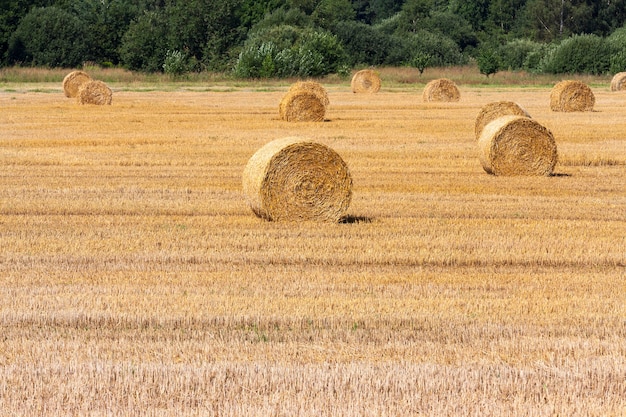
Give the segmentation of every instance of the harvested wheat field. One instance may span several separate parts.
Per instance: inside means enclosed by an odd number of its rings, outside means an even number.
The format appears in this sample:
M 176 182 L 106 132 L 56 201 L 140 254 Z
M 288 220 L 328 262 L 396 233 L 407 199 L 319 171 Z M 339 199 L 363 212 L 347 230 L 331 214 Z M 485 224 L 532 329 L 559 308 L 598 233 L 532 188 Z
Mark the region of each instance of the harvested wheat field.
M 348 82 L 326 86 L 332 103 L 323 123 L 282 121 L 275 110 L 289 85 L 227 88 L 223 91 L 185 89 L 144 91 L 110 83 L 116 99 L 108 106 L 82 106 L 64 97 L 61 84 L 0 90 L 0 408 L 6 416 L 89 416 L 626 416 L 626 119 L 622 116 L 626 98 L 597 87 L 594 111 L 578 114 L 549 111 L 550 86 L 493 88 L 464 86 L 461 103 L 421 103 L 423 85 L 384 89 L 374 99 L 353 94 Z M 348 215 L 340 222 L 272 222 L 254 216 L 242 191 L 242 175 L 249 158 L 265 144 L 282 137 L 304 137 L 332 148 L 349 167 L 353 185 Z M 517 102 L 556 137 L 559 155 L 552 177 L 488 175 L 481 166 L 474 131 L 476 115 L 485 104 L 504 100 Z

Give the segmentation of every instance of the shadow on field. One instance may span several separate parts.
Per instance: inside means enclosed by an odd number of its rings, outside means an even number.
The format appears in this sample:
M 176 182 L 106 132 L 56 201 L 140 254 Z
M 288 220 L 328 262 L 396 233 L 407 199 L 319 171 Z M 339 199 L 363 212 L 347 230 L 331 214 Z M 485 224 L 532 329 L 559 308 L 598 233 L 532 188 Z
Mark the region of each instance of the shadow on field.
M 339 222 L 341 224 L 346 224 L 365 223 L 370 223 L 374 220 L 372 218 L 363 216 L 357 216 L 349 215 L 340 219 Z

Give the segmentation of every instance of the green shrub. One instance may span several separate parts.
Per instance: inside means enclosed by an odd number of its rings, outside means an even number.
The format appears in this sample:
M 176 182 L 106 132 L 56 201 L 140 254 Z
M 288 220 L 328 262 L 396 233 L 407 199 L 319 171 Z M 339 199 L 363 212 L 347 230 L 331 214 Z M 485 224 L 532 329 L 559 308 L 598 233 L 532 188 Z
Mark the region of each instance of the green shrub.
M 162 12 L 146 12 L 130 25 L 123 37 L 120 49 L 120 57 L 123 65 L 129 69 L 151 72 L 162 72 L 164 60 L 167 52 L 166 39 L 167 30 L 166 23 L 166 19 Z
M 602 38 L 596 35 L 575 35 L 562 41 L 553 49 L 549 49 L 547 54 L 545 54 L 539 65 L 540 70 L 544 72 L 556 74 L 566 73 L 570 74 L 577 73 L 585 73 L 597 75 L 601 74 L 608 73 L 610 65 L 612 50 L 609 43 Z
M 34 8 L 23 18 L 9 40 L 8 56 L 11 63 L 18 63 L 37 66 L 58 67 L 78 67 L 84 61 L 90 60 L 87 51 L 85 28 L 77 17 L 66 11 L 57 7 L 52 6 L 43 8 Z
M 390 36 L 369 25 L 360 22 L 350 21 L 346 21 L 335 24 L 334 33 L 341 42 L 346 52 L 350 64 L 354 66 L 359 65 L 379 65 L 384 64 L 388 56 L 391 45 Z
M 530 54 L 534 54 L 542 49 L 542 44 L 528 40 L 519 39 L 508 42 L 497 49 L 497 55 L 499 56 L 500 64 L 502 69 L 515 70 L 524 69 Z

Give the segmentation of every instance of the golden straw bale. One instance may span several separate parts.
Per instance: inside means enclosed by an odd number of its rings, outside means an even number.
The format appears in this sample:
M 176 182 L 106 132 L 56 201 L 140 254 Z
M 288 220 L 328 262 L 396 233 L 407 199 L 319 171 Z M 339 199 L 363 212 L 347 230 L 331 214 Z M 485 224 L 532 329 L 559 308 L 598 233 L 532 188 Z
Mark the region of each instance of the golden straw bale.
M 496 119 L 484 127 L 478 141 L 479 155 L 481 163 L 485 171 L 489 174 L 507 176 L 525 175 L 530 176 L 548 176 L 552 175 L 557 159 L 557 148 L 555 140 L 551 132 L 546 128 L 533 119 L 522 116 L 512 115 L 507 115 Z
M 477 116 L 475 122 L 475 136 L 477 140 L 485 126 L 492 121 L 504 115 L 517 115 L 531 118 L 528 112 L 515 102 L 509 101 L 499 101 L 497 102 L 492 102 L 487 104 L 482 107 Z
M 456 102 L 460 100 L 460 92 L 456 84 L 451 80 L 443 78 L 430 81 L 425 87 L 423 91 L 423 102 Z
M 591 89 L 583 82 L 575 80 L 565 80 L 558 83 L 552 88 L 550 98 L 550 106 L 553 111 L 563 112 L 592 111 L 595 104 L 595 97 Z
M 324 120 L 326 109 L 324 102 L 324 98 L 317 92 L 305 89 L 295 89 L 287 92 L 284 96 L 279 105 L 279 112 L 281 119 L 288 121 L 299 121 L 320 122 Z
M 376 93 L 380 90 L 381 86 L 381 81 L 380 77 L 376 71 L 369 69 L 365 69 L 357 72 L 353 75 L 351 82 L 352 93 Z
M 620 72 L 616 74 L 613 76 L 610 86 L 611 91 L 619 91 L 626 90 L 626 72 Z
M 93 80 L 82 85 L 79 90 L 77 98 L 79 103 L 82 104 L 110 105 L 112 101 L 112 91 L 103 81 Z
M 64 77 L 63 82 L 63 88 L 65 96 L 69 98 L 73 98 L 77 96 L 80 88 L 83 84 L 92 80 L 90 76 L 85 72 L 80 70 L 76 70 L 69 73 Z
M 317 82 L 313 81 L 299 81 L 292 84 L 290 87 L 289 91 L 298 90 L 306 90 L 318 94 L 325 106 L 329 106 L 330 102 L 329 97 L 327 91 L 323 86 L 323 85 Z
M 288 137 L 270 142 L 258 150 L 249 160 L 243 172 L 243 191 L 253 212 L 259 217 L 272 221 L 320 221 L 337 222 L 345 216 L 352 197 L 352 179 L 346 164 L 334 150 L 322 144 L 295 137 Z

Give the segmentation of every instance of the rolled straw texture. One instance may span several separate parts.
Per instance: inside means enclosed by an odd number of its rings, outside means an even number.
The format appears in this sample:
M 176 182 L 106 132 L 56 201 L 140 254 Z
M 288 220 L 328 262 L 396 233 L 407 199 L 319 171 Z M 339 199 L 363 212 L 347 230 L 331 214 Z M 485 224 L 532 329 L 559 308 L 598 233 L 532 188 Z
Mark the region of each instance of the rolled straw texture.
M 295 89 L 287 92 L 279 104 L 279 112 L 281 119 L 292 122 L 302 121 L 315 122 L 320 122 L 324 120 L 326 110 L 326 106 L 324 103 L 324 99 L 319 93 L 303 89 Z
M 492 102 L 487 104 L 482 107 L 477 116 L 475 122 L 475 137 L 478 139 L 484 127 L 492 121 L 502 116 L 509 115 L 515 115 L 527 117 L 531 117 L 529 113 L 518 104 L 511 101 L 500 101 L 496 102 Z
M 380 77 L 376 71 L 369 69 L 365 69 L 357 72 L 353 75 L 351 82 L 351 86 L 353 93 L 376 93 L 380 90 L 381 86 L 381 81 Z
M 613 76 L 610 87 L 611 91 L 619 91 L 626 90 L 626 72 L 620 72 L 616 74 Z
M 261 148 L 250 158 L 243 172 L 243 191 L 253 212 L 259 217 L 272 221 L 316 221 L 337 222 L 346 215 L 352 197 L 352 179 L 347 166 L 340 156 L 333 150 L 325 145 L 293 137 L 289 137 L 272 141 Z
M 330 103 L 329 97 L 327 91 L 322 84 L 314 81 L 299 81 L 292 84 L 290 87 L 289 91 L 299 90 L 303 90 L 312 92 L 318 95 L 325 106 L 328 106 Z
M 69 73 L 65 76 L 62 83 L 65 96 L 69 98 L 73 98 L 77 96 L 80 88 L 83 84 L 92 80 L 90 76 L 85 72 L 80 70 L 76 70 Z
M 552 174 L 557 161 L 557 148 L 555 140 L 551 132 L 533 119 L 522 116 L 510 115 L 498 118 L 486 125 L 479 138 L 478 143 L 480 161 L 485 171 L 490 174 L 505 176 L 548 176 Z
M 77 98 L 79 103 L 82 104 L 110 105 L 112 101 L 112 91 L 103 81 L 93 80 L 82 85 L 79 90 Z
M 583 82 L 575 80 L 566 80 L 558 83 L 552 88 L 550 98 L 550 106 L 553 111 L 562 112 L 592 111 L 595 104 L 595 97 L 591 89 Z
M 423 102 L 455 102 L 460 100 L 460 92 L 456 84 L 451 80 L 443 78 L 430 81 L 425 87 L 423 91 Z

